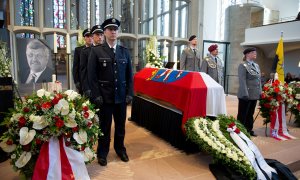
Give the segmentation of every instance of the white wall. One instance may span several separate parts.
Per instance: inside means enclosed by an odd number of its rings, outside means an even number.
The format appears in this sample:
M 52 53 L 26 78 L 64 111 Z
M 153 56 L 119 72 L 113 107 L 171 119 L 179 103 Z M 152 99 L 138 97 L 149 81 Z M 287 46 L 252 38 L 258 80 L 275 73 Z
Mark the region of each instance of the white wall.
M 275 43 L 278 42 L 282 30 L 283 34 L 283 37 L 285 42 L 296 42 L 300 41 L 300 32 L 299 34 L 300 21 L 294 21 L 292 22 L 283 23 L 271 25 L 259 27 L 246 29 L 245 34 L 245 42 L 242 43 L 242 45 L 265 44 Z
M 203 39 L 206 40 L 219 40 L 218 36 L 220 29 L 220 15 L 219 8 L 218 8 L 220 4 L 217 2 L 220 0 L 204 0 L 204 13 L 203 32 Z
M 300 62 L 300 50 L 294 50 L 296 51 L 292 51 L 285 54 L 284 59 L 284 68 L 285 74 L 289 72 L 293 75 L 295 75 L 299 77 L 300 77 L 300 67 L 298 66 Z
M 299 11 L 299 0 L 261 0 L 261 4 L 265 6 L 267 8 L 271 10 L 278 10 L 279 12 L 279 16 L 280 20 L 282 18 L 293 17 L 297 16 L 297 15 Z

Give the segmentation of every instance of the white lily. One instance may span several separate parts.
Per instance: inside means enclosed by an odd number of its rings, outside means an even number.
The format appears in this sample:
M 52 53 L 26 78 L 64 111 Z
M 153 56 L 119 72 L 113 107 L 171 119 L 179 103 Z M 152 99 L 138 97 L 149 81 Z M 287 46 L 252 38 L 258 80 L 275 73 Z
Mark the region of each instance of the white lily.
M 73 134 L 73 138 L 75 139 L 78 144 L 83 144 L 87 142 L 87 135 L 86 131 L 85 131 L 81 129 L 80 129 L 78 134 L 77 132 Z
M 45 94 L 46 90 L 44 89 L 39 89 L 37 92 L 37 96 L 39 97 L 43 97 Z
M 8 153 L 13 152 L 16 148 L 16 144 L 9 145 L 5 142 L 7 141 L 3 141 L 0 143 L 0 148 L 1 146 L 2 150 Z
M 33 139 L 36 133 L 36 131 L 34 130 L 30 130 L 29 132 L 28 127 L 22 127 L 20 130 L 19 134 L 20 136 L 20 144 L 22 145 L 26 145 L 30 143 Z
M 67 115 L 69 112 L 69 105 L 68 101 L 64 100 L 66 99 L 61 99 L 54 107 L 54 111 L 56 114 L 61 113 L 63 115 Z
M 44 128 L 49 125 L 49 124 L 45 118 L 43 117 L 45 116 L 40 116 L 30 115 L 29 118 L 32 122 L 33 120 L 33 126 L 31 126 L 35 129 L 40 130 Z
M 86 147 L 84 151 L 81 151 L 82 156 L 83 155 L 85 163 L 86 162 L 87 162 L 93 159 L 94 155 L 94 154 L 89 147 Z
M 21 168 L 25 166 L 31 158 L 32 154 L 31 156 L 31 152 L 23 152 L 19 158 L 15 163 L 15 165 L 19 168 Z

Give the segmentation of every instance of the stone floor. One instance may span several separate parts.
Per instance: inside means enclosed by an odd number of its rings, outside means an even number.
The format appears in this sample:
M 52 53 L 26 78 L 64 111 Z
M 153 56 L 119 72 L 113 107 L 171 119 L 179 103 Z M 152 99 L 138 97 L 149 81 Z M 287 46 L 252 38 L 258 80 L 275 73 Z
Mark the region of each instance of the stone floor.
M 199 179 L 215 179 L 208 167 L 209 163 L 211 163 L 212 159 L 209 155 L 203 153 L 187 154 L 173 147 L 163 140 L 143 128 L 138 126 L 131 121 L 127 121 L 126 126 L 126 137 L 125 141 L 130 161 L 127 163 L 122 162 L 115 153 L 112 147 L 108 157 L 108 165 L 105 167 L 98 165 L 96 161 L 88 165 L 87 168 L 91 179 L 98 180 L 112 179 L 135 180 L 163 180 L 168 179 L 177 180 L 190 179 L 188 180 Z M 254 125 L 255 126 L 254 130 L 258 137 L 252 138 L 253 142 L 257 145 L 264 156 L 266 158 L 276 159 L 281 162 L 288 165 L 295 175 L 300 179 L 300 140 L 278 141 L 272 138 L 265 136 L 265 128 L 263 125 L 263 119 L 258 115 Z M 0 176 L 2 180 L 16 180 L 20 179 L 18 173 L 14 172 L 8 161 L 7 161 L 0 164 Z M 226 96 L 227 110 L 228 114 L 235 117 L 237 113 L 237 100 L 236 96 Z M 289 122 L 290 115 L 287 116 L 289 132 L 294 136 L 300 138 L 300 129 L 293 125 L 293 119 Z M 130 107 L 128 107 L 128 116 L 130 116 Z M 258 112 L 258 108 L 255 113 L 255 116 Z

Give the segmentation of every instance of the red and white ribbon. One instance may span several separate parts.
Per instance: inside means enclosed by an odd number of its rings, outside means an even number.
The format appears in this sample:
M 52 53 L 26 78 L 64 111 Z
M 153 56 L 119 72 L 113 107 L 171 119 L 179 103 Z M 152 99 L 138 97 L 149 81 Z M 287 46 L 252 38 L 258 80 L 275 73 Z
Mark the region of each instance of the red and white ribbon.
M 277 110 L 270 113 L 270 117 L 271 121 L 270 126 L 270 135 L 277 140 L 282 140 L 295 139 L 297 138 L 293 136 L 288 133 L 286 123 L 285 109 L 285 105 L 281 103 Z
M 33 175 L 32 180 L 60 180 L 85 179 L 89 180 L 90 178 L 84 162 L 84 159 L 81 153 L 75 150 L 65 146 L 64 139 L 62 138 L 59 139 L 55 138 L 51 138 L 49 142 L 45 142 L 42 146 L 38 159 L 36 163 Z
M 257 174 L 257 179 L 265 180 L 266 179 L 272 179 L 272 177 L 276 174 L 277 174 L 276 170 L 271 167 L 267 164 L 259 150 L 256 146 L 243 132 L 239 131 L 235 125 L 232 126 L 227 128 L 227 130 L 230 134 L 231 137 L 238 146 L 245 154 L 246 157 L 248 158 Z M 264 173 L 266 173 L 267 177 L 266 177 Z

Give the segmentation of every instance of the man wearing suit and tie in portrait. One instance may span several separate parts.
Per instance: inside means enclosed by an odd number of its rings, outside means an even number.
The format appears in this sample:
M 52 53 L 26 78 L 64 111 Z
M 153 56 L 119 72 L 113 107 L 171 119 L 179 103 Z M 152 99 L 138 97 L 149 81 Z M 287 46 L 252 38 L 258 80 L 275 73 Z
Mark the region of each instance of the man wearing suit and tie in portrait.
M 196 47 L 197 45 L 197 37 L 194 35 L 192 35 L 189 39 L 189 46 L 185 48 L 182 52 L 180 59 L 180 68 L 181 70 L 196 71 L 200 72 L 201 61 L 199 49 L 198 51 Z
M 26 47 L 26 53 L 27 61 L 29 68 L 27 71 L 21 72 L 21 83 L 27 83 L 25 84 L 33 83 L 37 83 L 50 82 L 52 77 L 53 69 L 49 67 L 50 51 L 47 46 L 37 39 L 34 39 L 29 42 Z
M 254 62 L 256 59 L 257 54 L 255 48 L 250 47 L 243 51 L 244 56 L 243 61 L 238 67 L 239 87 L 237 96 L 238 98 L 238 112 L 237 119 L 244 125 L 251 136 L 256 136 L 253 130 L 253 126 L 254 120 L 253 116 L 255 111 L 255 109 L 257 102 L 260 98 L 261 90 L 262 92 L 261 81 L 261 76 L 260 69 L 258 64 Z
M 208 48 L 209 53 L 210 52 L 204 59 L 201 66 L 201 72 L 204 72 L 214 79 L 217 82 L 222 85 L 223 85 L 223 63 L 219 57 L 218 56 L 218 45 L 214 44 Z

